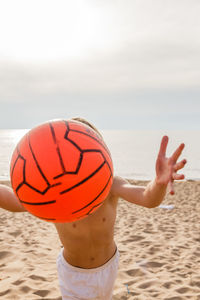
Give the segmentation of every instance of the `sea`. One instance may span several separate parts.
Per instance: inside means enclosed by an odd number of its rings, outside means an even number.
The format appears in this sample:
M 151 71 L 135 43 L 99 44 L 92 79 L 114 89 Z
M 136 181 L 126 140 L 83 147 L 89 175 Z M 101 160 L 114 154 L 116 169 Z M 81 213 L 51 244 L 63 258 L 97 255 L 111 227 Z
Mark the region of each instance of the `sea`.
M 111 153 L 114 167 L 114 174 L 130 179 L 141 180 L 150 180 L 154 178 L 155 174 L 155 163 L 159 148 L 161 139 L 163 135 L 168 135 L 169 141 L 167 151 L 167 156 L 171 155 L 181 142 L 185 143 L 185 148 L 183 151 L 181 158 L 187 158 L 187 163 L 183 172 L 185 175 L 186 180 L 200 180 L 200 131 L 164 131 L 158 130 L 154 131 L 128 130 L 100 130 Z M 0 180 L 9 180 L 10 176 L 9 172 L 10 168 L 10 161 L 14 150 L 17 144 L 23 136 L 29 129 L 13 129 L 3 130 L 0 130 Z

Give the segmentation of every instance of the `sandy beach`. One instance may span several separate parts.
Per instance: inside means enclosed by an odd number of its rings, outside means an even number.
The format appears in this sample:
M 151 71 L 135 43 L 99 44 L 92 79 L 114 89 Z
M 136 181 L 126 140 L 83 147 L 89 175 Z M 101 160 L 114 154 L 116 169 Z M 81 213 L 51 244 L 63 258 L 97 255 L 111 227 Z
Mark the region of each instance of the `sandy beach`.
M 175 196 L 167 195 L 163 203 L 163 207 L 159 207 L 152 209 L 143 208 L 129 203 L 123 200 L 119 199 L 118 214 L 115 231 L 115 238 L 120 254 L 120 266 L 114 290 L 113 300 L 123 300 L 127 299 L 140 300 L 158 299 L 163 300 L 200 300 L 200 225 L 199 221 L 200 209 L 200 181 L 186 181 L 175 184 Z M 51 223 L 43 222 L 27 213 L 11 213 L 0 209 L 0 298 L 14 300 L 32 300 L 36 299 L 55 300 L 61 300 L 57 277 L 56 264 L 56 258 L 60 249 L 61 245 L 54 227 Z M 148 182 L 136 181 L 131 182 L 140 185 Z M 4 184 L 9 184 L 9 182 L 0 182 Z

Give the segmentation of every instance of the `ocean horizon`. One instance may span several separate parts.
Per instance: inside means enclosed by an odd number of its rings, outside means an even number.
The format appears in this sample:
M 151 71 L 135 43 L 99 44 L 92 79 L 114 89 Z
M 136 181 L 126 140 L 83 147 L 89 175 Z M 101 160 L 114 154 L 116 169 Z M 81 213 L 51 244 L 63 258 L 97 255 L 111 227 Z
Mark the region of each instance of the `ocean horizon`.
M 189 130 L 187 131 L 135 130 L 101 130 L 101 132 L 107 145 L 110 150 L 112 156 L 114 167 L 114 174 L 130 179 L 141 180 L 150 180 L 154 178 L 155 174 L 155 163 L 160 144 L 161 139 L 163 135 L 169 135 L 169 142 L 167 152 L 167 156 L 173 152 L 180 143 L 185 142 L 185 148 L 182 154 L 181 158 L 187 158 L 187 163 L 184 170 L 185 178 L 187 180 L 200 180 L 200 143 L 198 138 L 200 131 L 193 131 Z M 20 139 L 29 129 L 0 129 L 0 180 L 10 180 L 9 168 L 11 156 L 14 149 Z

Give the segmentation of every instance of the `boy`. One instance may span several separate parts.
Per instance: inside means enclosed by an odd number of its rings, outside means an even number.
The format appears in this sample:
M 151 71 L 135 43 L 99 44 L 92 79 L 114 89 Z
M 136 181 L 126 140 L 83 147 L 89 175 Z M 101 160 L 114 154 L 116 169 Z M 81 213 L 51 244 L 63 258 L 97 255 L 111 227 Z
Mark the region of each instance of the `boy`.
M 112 292 L 115 279 L 117 274 L 119 255 L 114 239 L 114 228 L 118 198 L 122 198 L 127 201 L 144 207 L 151 208 L 158 206 L 164 198 L 168 185 L 171 194 L 174 194 L 173 183 L 174 180 L 180 180 L 184 179 L 184 174 L 177 174 L 177 171 L 184 167 L 187 160 L 177 161 L 183 150 L 185 144 L 181 144 L 176 150 L 171 157 L 166 158 L 166 150 L 169 138 L 165 135 L 162 139 L 159 152 L 156 163 L 156 178 L 145 187 L 140 187 L 131 185 L 124 179 L 120 177 L 114 177 L 113 184 L 109 194 L 100 208 L 88 217 L 78 221 L 69 223 L 54 223 L 63 246 L 57 260 L 58 274 L 60 287 L 63 300 L 70 299 L 88 299 L 93 299 L 108 300 L 112 299 Z M 26 211 L 16 197 L 11 189 L 2 185 L 0 188 L 0 207 L 13 212 L 21 212 Z M 85 120 L 80 118 L 74 118 L 74 120 L 84 123 L 94 129 L 102 139 L 101 135 L 96 128 Z

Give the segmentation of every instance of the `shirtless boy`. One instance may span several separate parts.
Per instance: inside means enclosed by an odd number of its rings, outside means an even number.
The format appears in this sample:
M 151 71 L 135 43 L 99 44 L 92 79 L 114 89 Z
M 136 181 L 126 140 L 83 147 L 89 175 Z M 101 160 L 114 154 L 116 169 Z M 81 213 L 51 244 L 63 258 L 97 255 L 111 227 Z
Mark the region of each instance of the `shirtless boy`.
M 60 287 L 63 300 L 70 299 L 76 299 L 87 300 L 91 299 L 108 300 L 112 299 L 112 292 L 117 273 L 119 254 L 114 239 L 114 228 L 118 199 L 121 198 L 129 202 L 148 208 L 153 208 L 160 205 L 164 198 L 168 186 L 170 194 L 174 194 L 173 184 L 174 180 L 180 180 L 184 179 L 184 174 L 177 174 L 177 171 L 183 168 L 186 164 L 186 160 L 177 161 L 181 154 L 185 144 L 181 144 L 169 158 L 166 157 L 166 150 L 168 142 L 168 136 L 163 136 L 161 143 L 160 148 L 156 162 L 156 177 L 145 187 L 130 185 L 127 180 L 117 176 L 114 177 L 113 184 L 109 194 L 102 205 L 96 212 L 81 220 L 69 223 L 54 223 L 63 246 L 57 260 L 58 274 Z M 11 188 L 0 184 L 0 207 L 13 212 L 22 212 L 26 211 L 14 194 Z M 78 118 L 73 118 L 86 124 L 94 129 L 101 136 L 97 129 L 85 120 Z

